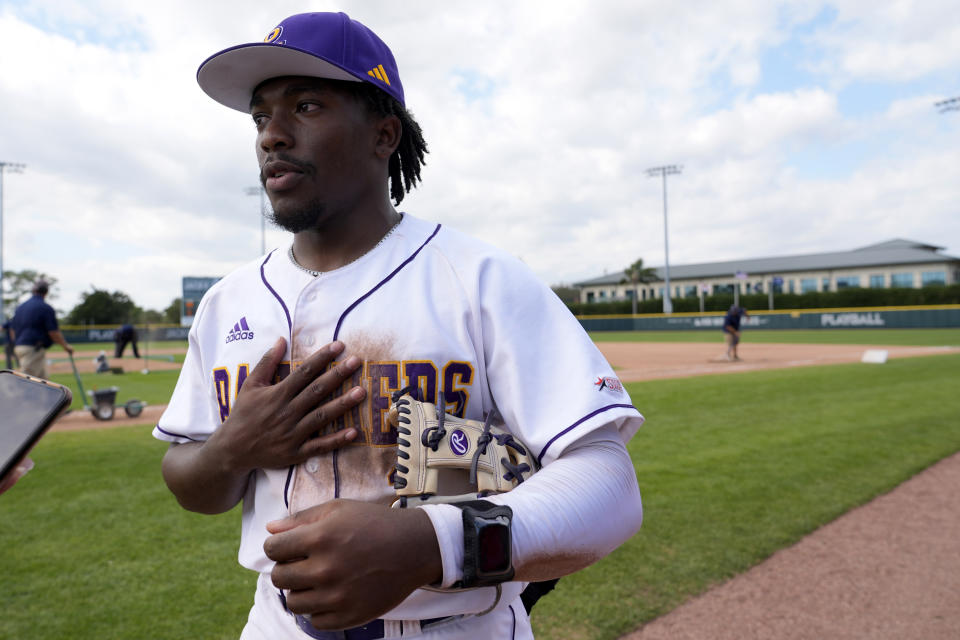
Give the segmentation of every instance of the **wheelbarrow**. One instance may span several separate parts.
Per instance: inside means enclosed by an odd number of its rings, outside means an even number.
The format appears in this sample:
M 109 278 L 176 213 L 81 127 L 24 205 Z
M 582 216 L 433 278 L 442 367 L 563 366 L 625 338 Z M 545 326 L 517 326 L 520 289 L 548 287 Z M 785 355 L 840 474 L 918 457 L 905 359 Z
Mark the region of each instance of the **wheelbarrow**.
M 85 392 L 77 369 L 72 354 L 68 354 L 78 386 L 85 411 L 90 411 L 94 418 L 104 421 L 110 420 L 114 417 L 116 405 L 116 397 L 119 389 L 115 386 Z M 130 417 L 140 416 L 147 403 L 134 399 L 130 399 L 123 406 L 126 415 Z M 88 404 L 87 398 L 88 394 L 92 400 L 92 404 Z

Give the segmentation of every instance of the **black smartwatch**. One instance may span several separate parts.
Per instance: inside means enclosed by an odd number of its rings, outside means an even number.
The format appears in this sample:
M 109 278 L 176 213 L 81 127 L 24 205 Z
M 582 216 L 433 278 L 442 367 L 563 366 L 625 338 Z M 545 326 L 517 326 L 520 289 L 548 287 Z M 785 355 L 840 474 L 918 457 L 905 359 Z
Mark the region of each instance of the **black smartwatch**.
M 494 504 L 484 499 L 453 504 L 461 509 L 464 535 L 464 555 L 463 578 L 460 586 L 468 588 L 497 585 L 511 580 L 515 574 L 512 564 L 512 540 L 511 531 L 512 509 L 507 506 Z

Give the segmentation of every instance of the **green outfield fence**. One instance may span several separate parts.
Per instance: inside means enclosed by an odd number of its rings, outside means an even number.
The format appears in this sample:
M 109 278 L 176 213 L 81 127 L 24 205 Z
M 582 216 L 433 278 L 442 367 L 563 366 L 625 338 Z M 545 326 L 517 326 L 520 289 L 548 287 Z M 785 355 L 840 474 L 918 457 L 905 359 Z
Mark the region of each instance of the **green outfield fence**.
M 744 328 L 764 330 L 862 328 L 960 328 L 960 304 L 918 306 L 810 309 L 795 310 L 755 311 L 741 321 Z M 576 316 L 586 331 L 719 330 L 725 314 L 721 312 L 663 314 Z M 60 326 L 69 343 L 112 342 L 117 325 L 92 325 L 88 326 Z M 182 341 L 187 339 L 189 328 L 171 324 L 137 326 L 139 341 Z M 0 333 L 0 345 L 5 341 Z
M 78 326 L 61 325 L 61 330 L 68 342 L 72 344 L 113 342 L 115 331 L 122 325 L 100 325 Z M 189 328 L 171 324 L 160 324 L 156 325 L 136 325 L 139 342 L 148 341 L 182 341 L 187 339 Z M 5 338 L 0 332 L 0 344 L 5 343 Z
M 856 308 L 806 309 L 801 310 L 753 311 L 741 321 L 742 326 L 751 330 L 819 329 L 910 328 L 949 328 L 960 327 L 960 304 L 950 305 Z M 586 331 L 599 331 L 718 330 L 723 326 L 724 312 L 699 313 L 587 316 L 577 316 Z

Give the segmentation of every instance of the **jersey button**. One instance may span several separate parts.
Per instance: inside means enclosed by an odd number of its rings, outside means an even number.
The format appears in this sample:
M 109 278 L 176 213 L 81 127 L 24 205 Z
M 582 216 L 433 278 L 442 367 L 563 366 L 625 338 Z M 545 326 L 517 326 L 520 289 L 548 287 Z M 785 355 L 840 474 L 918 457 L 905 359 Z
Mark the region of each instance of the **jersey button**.
M 316 473 L 319 469 L 319 457 L 311 457 L 306 463 L 306 470 L 310 473 Z

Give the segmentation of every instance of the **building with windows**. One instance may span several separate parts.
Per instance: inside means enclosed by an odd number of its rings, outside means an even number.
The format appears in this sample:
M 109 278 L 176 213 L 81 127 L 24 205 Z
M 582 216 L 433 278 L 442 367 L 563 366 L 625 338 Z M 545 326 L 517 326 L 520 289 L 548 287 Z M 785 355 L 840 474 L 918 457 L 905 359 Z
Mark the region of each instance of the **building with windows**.
M 813 291 L 834 291 L 854 287 L 886 288 L 901 287 L 919 287 L 960 283 L 960 258 L 942 254 L 943 247 L 902 239 L 896 239 L 848 251 L 763 258 L 749 258 L 720 262 L 670 266 L 671 294 L 673 299 L 721 293 L 733 293 L 738 286 L 741 293 L 767 293 L 772 288 L 775 293 L 803 293 Z M 574 284 L 580 291 L 580 302 L 599 302 L 632 299 L 635 286 L 628 281 L 623 270 Z M 638 299 L 645 300 L 664 297 L 664 268 L 656 267 L 657 281 L 636 284 Z

